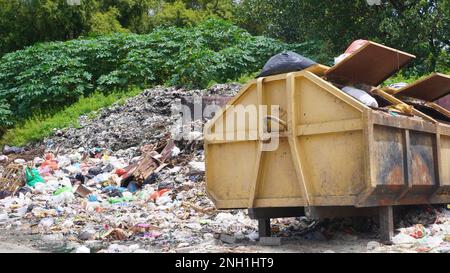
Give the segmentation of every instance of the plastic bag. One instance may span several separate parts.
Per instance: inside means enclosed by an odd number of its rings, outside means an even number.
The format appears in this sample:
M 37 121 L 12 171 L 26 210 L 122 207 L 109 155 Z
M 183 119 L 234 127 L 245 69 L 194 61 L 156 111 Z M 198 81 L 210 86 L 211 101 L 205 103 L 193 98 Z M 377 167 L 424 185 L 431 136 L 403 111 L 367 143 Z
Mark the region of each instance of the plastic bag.
M 377 108 L 378 107 L 378 103 L 377 102 L 374 98 L 364 91 L 353 87 L 347 86 L 346 86 L 341 90 L 343 91 L 349 95 L 355 98 L 361 102 L 368 106 Z
M 270 58 L 264 66 L 261 73 L 256 77 L 262 77 L 279 74 L 303 70 L 317 63 L 310 59 L 291 51 L 287 52 L 280 53 Z
M 33 187 L 34 187 L 36 183 L 44 183 L 44 180 L 40 175 L 37 169 L 34 168 L 32 169 L 28 167 L 26 169 L 26 182 L 28 186 Z

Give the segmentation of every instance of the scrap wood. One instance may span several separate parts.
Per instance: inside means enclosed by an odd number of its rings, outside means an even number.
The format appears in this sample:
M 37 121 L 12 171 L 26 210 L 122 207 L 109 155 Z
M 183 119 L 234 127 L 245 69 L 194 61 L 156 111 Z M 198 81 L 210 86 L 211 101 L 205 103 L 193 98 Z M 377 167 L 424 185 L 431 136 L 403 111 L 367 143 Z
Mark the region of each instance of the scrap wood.
M 81 197 L 85 197 L 91 194 L 93 192 L 84 186 L 80 184 L 77 188 L 76 187 L 75 193 L 79 194 Z
M 122 181 L 126 180 L 132 176 L 135 178 L 136 182 L 141 183 L 151 175 L 158 172 L 162 169 L 168 165 L 164 162 L 171 156 L 171 152 L 175 145 L 173 140 L 170 139 L 165 146 L 161 153 L 161 154 L 155 151 L 155 145 L 145 145 L 141 150 L 144 154 L 139 162 L 131 165 L 125 168 L 126 174 L 122 177 Z
M 195 204 L 188 202 L 184 201 L 186 202 L 182 202 L 182 204 L 183 206 L 191 208 L 198 212 L 205 213 L 210 213 L 214 211 L 215 209 L 212 207 L 203 208 Z
M 6 190 L 12 193 L 19 189 L 20 187 L 24 186 L 25 182 L 25 175 L 24 168 L 22 165 L 16 164 L 9 164 L 6 168 L 4 172 L 2 177 L 0 179 L 0 190 Z
M 174 141 L 171 139 L 170 138 L 167 142 L 166 146 L 164 148 L 161 153 L 161 159 L 160 157 L 161 162 L 165 162 L 170 156 L 175 145 Z
M 123 240 L 127 239 L 130 235 L 130 234 L 122 229 L 118 228 L 114 228 L 109 230 L 108 231 L 100 237 L 103 239 L 107 238 L 108 239 L 119 240 Z
M 413 116 L 413 106 L 408 105 L 403 103 L 399 103 L 399 104 L 392 105 L 387 107 L 390 111 L 391 111 L 402 113 L 411 116 Z
M 130 229 L 132 233 L 136 234 L 141 233 L 147 232 L 155 230 L 160 230 L 160 228 L 156 226 L 149 224 L 144 224 L 140 223 L 142 224 L 137 224 Z
M 154 159 L 156 158 L 150 154 L 144 157 L 144 158 L 139 164 L 133 172 L 133 175 L 137 181 L 138 182 L 142 182 L 148 177 L 158 168 L 161 163 L 158 159 Z

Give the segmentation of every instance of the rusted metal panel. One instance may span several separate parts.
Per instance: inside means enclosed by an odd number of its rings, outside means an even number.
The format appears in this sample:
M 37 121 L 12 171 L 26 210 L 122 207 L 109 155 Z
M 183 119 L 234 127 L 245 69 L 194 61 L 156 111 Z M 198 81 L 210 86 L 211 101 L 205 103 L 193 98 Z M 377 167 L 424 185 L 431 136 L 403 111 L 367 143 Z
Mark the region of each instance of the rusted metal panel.
M 376 125 L 374 128 L 374 150 L 373 150 L 375 161 L 376 177 L 377 185 L 405 185 L 404 174 L 404 158 L 402 134 L 401 129 Z
M 419 80 L 412 84 L 400 89 L 393 94 L 411 97 L 431 102 L 443 97 L 450 93 L 450 76 L 438 73 L 435 73 L 421 80 Z
M 415 132 L 411 132 L 410 139 L 411 137 L 411 179 L 413 186 L 418 185 L 426 185 L 431 186 L 436 184 L 435 165 L 434 158 L 433 139 L 433 135 Z
M 437 104 L 442 107 L 449 111 L 450 111 L 450 95 L 446 95 L 446 96 L 441 98 L 436 101 Z
M 376 86 L 380 84 L 396 72 L 402 67 L 415 58 L 415 56 L 407 53 L 372 42 L 369 42 L 336 65 L 330 68 L 326 73 L 327 80 L 328 79 L 339 82 L 348 83 L 364 83 L 369 85 Z

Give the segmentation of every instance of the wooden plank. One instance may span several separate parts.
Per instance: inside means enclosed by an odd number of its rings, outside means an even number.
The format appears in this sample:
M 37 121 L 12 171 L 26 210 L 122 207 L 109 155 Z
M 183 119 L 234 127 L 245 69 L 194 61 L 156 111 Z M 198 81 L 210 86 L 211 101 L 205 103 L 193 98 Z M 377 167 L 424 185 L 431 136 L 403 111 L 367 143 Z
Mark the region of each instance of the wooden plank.
M 445 96 L 450 93 L 450 76 L 444 74 L 438 73 L 434 73 L 434 74 L 419 80 L 409 85 L 398 90 L 393 94 L 396 96 L 406 96 L 415 98 L 427 101 L 434 101 Z
M 313 135 L 331 133 L 350 131 L 361 130 L 363 129 L 362 119 L 351 119 L 349 120 L 345 120 L 317 123 L 301 125 L 297 126 L 297 136 L 304 135 Z
M 364 83 L 372 86 L 376 86 L 380 84 L 389 77 L 394 74 L 410 61 L 415 58 L 415 56 L 371 41 L 359 49 L 336 65 L 330 68 L 326 73 L 326 78 L 330 80 L 346 83 Z

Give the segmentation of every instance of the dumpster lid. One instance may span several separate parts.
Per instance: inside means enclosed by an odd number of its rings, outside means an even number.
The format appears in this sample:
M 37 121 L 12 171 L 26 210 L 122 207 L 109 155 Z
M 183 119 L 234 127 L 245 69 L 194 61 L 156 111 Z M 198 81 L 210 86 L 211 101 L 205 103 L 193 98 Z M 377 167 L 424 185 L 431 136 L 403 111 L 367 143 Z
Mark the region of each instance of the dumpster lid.
M 411 84 L 396 91 L 393 95 L 402 95 L 411 97 L 427 101 L 434 101 L 445 96 L 450 93 L 450 76 L 443 74 L 439 73 L 435 73 L 425 78 Z
M 355 83 L 364 83 L 372 86 L 376 86 L 380 84 L 395 73 L 402 67 L 413 59 L 415 58 L 415 56 L 371 41 L 370 41 L 340 62 L 329 69 L 326 73 L 327 79 L 334 80 L 349 81 Z

